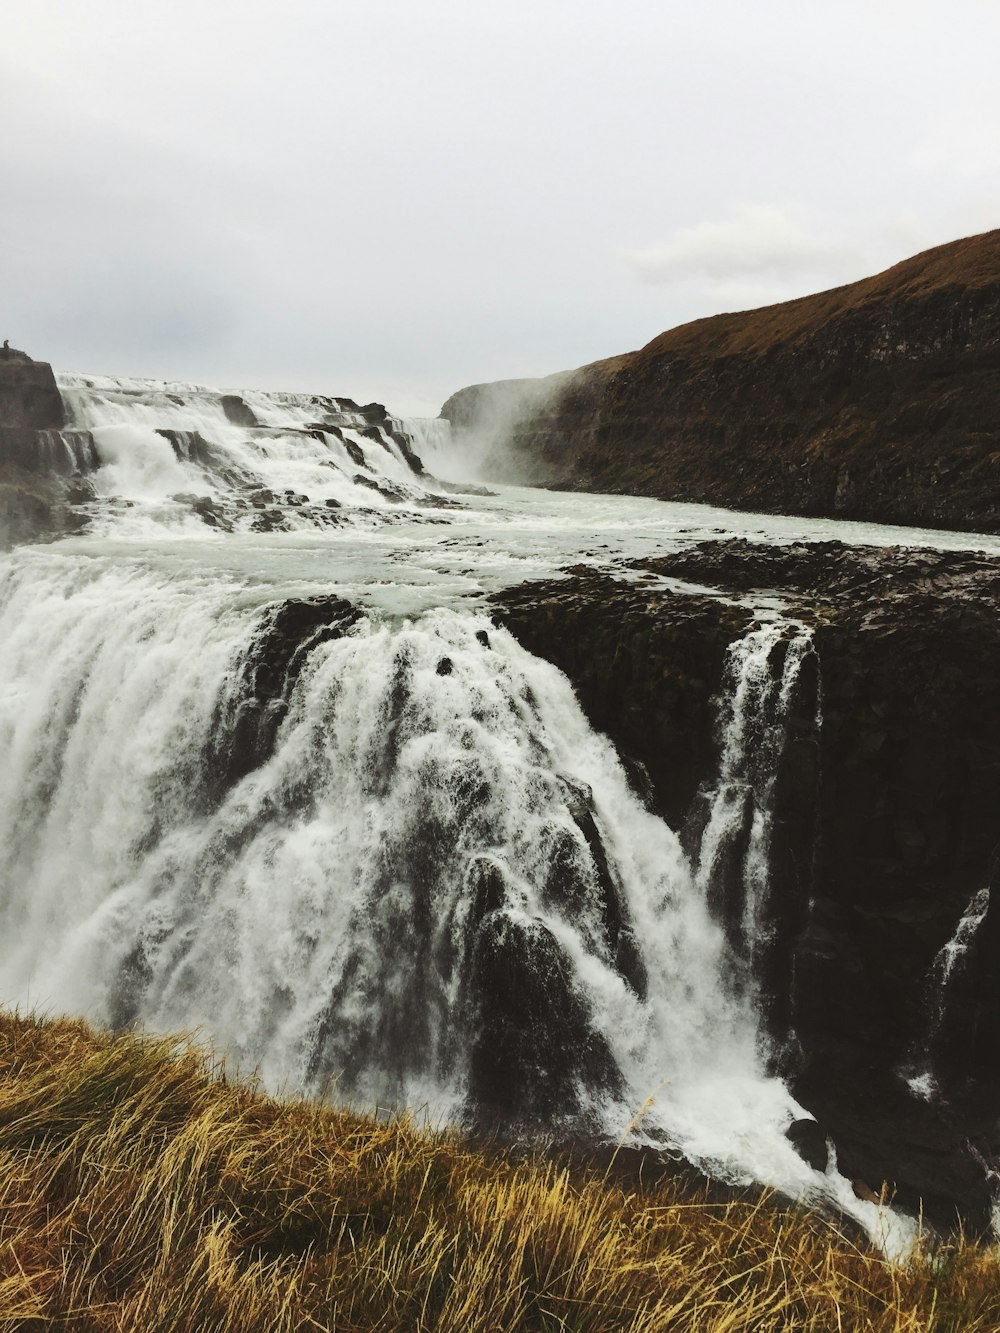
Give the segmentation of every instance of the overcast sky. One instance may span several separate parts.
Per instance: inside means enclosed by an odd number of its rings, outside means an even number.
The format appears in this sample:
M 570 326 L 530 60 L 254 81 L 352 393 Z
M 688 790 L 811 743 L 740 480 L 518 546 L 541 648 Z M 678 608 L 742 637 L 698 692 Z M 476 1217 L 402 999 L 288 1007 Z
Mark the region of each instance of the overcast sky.
M 928 246 L 1000 225 L 1000 3 L 996 0 L 701 0 L 281 0 L 30 0 L 3 6 L 0 44 L 0 335 L 62 369 L 183 378 L 227 386 L 302 388 L 386 401 L 395 411 L 435 414 L 449 392 L 473 381 L 550 372 L 640 346 L 662 330 L 705 314 L 769 303 L 864 276 Z

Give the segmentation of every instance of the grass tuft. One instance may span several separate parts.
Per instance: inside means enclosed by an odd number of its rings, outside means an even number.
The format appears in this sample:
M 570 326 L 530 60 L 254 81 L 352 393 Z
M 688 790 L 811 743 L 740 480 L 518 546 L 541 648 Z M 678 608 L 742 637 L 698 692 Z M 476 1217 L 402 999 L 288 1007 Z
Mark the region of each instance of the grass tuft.
M 766 1196 L 714 1203 L 672 1179 L 638 1193 L 620 1182 L 574 1175 L 555 1163 L 510 1160 L 400 1119 L 387 1122 L 299 1102 L 278 1102 L 230 1081 L 204 1054 L 173 1041 L 100 1034 L 81 1022 L 0 1014 L 0 1330 L 68 1329 L 85 1333 L 311 1330 L 363 1333 L 386 1331 L 589 1333 L 772 1330 L 871 1330 L 875 1333 L 994 1333 L 1000 1326 L 1000 1270 L 996 1253 L 959 1240 L 893 1267 L 815 1214 L 777 1208 Z

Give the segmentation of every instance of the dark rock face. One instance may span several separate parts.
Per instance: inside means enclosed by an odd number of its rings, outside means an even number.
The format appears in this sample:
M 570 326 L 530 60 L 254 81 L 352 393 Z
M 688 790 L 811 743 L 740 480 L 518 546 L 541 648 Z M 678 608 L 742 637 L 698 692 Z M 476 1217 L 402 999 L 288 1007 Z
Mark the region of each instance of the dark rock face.
M 752 614 L 709 597 L 682 597 L 616 581 L 608 576 L 581 568 L 574 578 L 522 585 L 497 596 L 492 603 L 493 613 L 530 651 L 553 662 L 571 678 L 594 727 L 609 734 L 632 763 L 630 776 L 639 791 L 651 797 L 658 812 L 675 828 L 682 828 L 697 787 L 712 776 L 716 761 L 713 700 L 720 684 L 726 651 L 730 643 L 751 627 Z
M 247 428 L 256 428 L 259 424 L 253 412 L 240 395 L 228 394 L 222 397 L 222 406 L 227 419 L 232 424 Z
M 270 758 L 279 728 L 288 710 L 292 689 L 312 649 L 322 642 L 339 637 L 360 618 L 361 612 L 345 600 L 333 596 L 284 602 L 269 610 L 241 662 L 225 705 L 221 705 L 211 732 L 212 742 L 204 761 L 205 783 L 209 802 L 214 805 L 232 785 Z
M 77 479 L 96 467 L 96 455 L 90 433 L 66 431 L 63 404 L 50 366 L 11 349 L 0 355 L 0 551 L 18 543 L 46 539 L 79 529 L 87 520 L 71 508 L 80 498 Z
M 540 1122 L 545 1125 L 579 1110 L 579 1088 L 616 1088 L 615 1064 L 602 1039 L 593 1031 L 585 1003 L 573 987 L 568 962 L 552 933 L 540 922 L 526 923 L 498 909 L 485 916 L 477 934 L 472 965 L 474 1024 L 478 1029 L 470 1064 L 470 1090 L 481 1115 L 496 1116 L 505 1124 Z
M 772 795 L 771 896 L 775 944 L 763 988 L 781 1072 L 835 1142 L 841 1171 L 894 1191 L 896 1199 L 947 1226 L 959 1210 L 971 1226 L 984 1225 L 991 1196 L 983 1165 L 1000 1154 L 1000 880 L 995 873 L 1000 777 L 1000 566 L 985 557 L 925 551 L 854 549 L 834 544 L 773 548 L 725 540 L 646 564 L 646 569 L 736 594 L 759 588 L 785 593 L 791 613 L 811 624 L 816 668 L 800 671 L 801 702 L 795 706 Z M 568 673 L 593 724 L 610 735 L 630 765 L 635 787 L 696 846 L 701 795 L 718 764 L 713 700 L 720 690 L 727 646 L 751 626 L 748 609 L 579 570 L 572 579 L 520 587 L 494 598 L 494 614 L 530 648 Z M 978 891 L 992 884 L 995 896 L 941 991 L 934 965 Z M 908 1087 L 917 1052 L 925 1052 L 939 1094 L 928 1103 Z M 806 726 L 818 689 L 823 717 L 818 734 Z
M 825 1133 L 815 1120 L 805 1118 L 794 1121 L 787 1131 L 786 1136 L 803 1159 L 817 1171 L 826 1172 L 829 1156 Z
M 0 430 L 0 552 L 20 543 L 50 540 L 82 530 L 87 525 L 88 515 L 77 507 L 93 499 L 93 492 L 87 480 L 78 473 L 44 475 L 15 463 L 3 461 L 3 432 Z
M 51 368 L 47 363 L 32 361 L 21 353 L 8 356 L 0 355 L 0 420 L 5 426 L 35 429 L 60 429 L 65 423 L 63 404 Z
M 788 512 L 987 531 L 1000 531 L 1000 230 L 927 251 L 871 279 L 778 306 L 703 319 L 663 334 L 637 352 L 541 381 L 475 386 L 452 396 L 441 411 L 458 431 L 498 432 L 497 473 L 583 490 L 638 494 L 769 512 Z

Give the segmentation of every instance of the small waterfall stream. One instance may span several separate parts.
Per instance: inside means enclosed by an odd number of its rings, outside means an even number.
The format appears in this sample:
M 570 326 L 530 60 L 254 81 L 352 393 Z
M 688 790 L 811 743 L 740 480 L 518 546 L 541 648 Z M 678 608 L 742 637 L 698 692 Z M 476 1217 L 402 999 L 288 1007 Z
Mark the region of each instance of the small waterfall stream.
M 924 1031 L 903 1074 L 913 1094 L 927 1101 L 936 1101 L 940 1095 L 935 1069 L 940 1057 L 939 1046 L 948 1012 L 952 988 L 989 911 L 991 896 L 991 889 L 987 886 L 975 891 L 958 921 L 954 933 L 934 958 L 926 984 Z
M 718 724 L 720 755 L 718 774 L 713 784 L 701 795 L 703 828 L 694 856 L 697 884 L 719 920 L 723 922 L 744 986 L 758 990 L 767 954 L 775 942 L 776 912 L 772 897 L 773 870 L 771 848 L 774 825 L 776 790 L 794 708 L 802 706 L 798 697 L 804 663 L 814 658 L 811 630 L 796 622 L 777 619 L 756 627 L 732 644 L 727 655 Z M 812 723 L 818 730 L 820 704 L 816 692 Z

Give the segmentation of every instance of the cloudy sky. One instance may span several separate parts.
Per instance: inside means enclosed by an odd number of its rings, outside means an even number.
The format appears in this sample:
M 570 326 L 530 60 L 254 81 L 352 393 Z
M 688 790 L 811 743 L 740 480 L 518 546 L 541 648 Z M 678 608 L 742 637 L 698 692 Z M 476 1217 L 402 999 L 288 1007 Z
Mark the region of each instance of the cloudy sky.
M 1000 225 L 1000 3 L 996 0 L 700 0 L 282 0 L 29 0 L 4 7 L 0 63 L 0 335 L 62 369 L 184 378 L 228 386 L 303 388 L 387 401 L 396 411 L 435 414 L 447 393 L 472 381 L 551 372 L 641 345 L 662 330 L 707 313 L 765 304 L 861 277 L 928 246 Z

